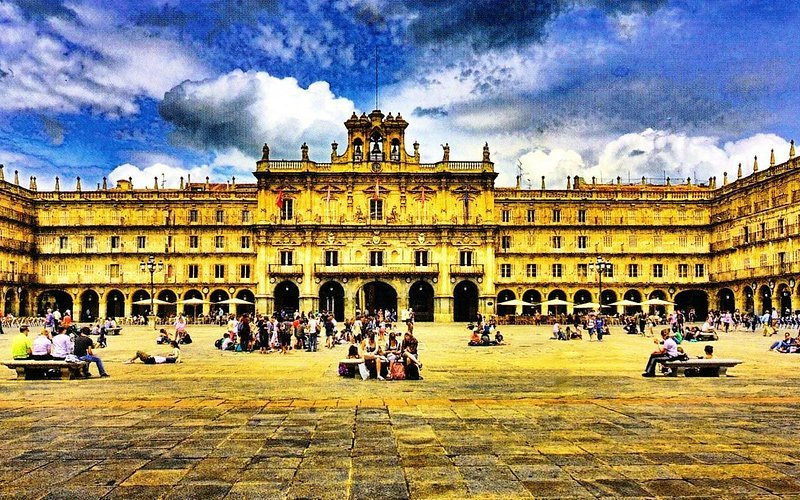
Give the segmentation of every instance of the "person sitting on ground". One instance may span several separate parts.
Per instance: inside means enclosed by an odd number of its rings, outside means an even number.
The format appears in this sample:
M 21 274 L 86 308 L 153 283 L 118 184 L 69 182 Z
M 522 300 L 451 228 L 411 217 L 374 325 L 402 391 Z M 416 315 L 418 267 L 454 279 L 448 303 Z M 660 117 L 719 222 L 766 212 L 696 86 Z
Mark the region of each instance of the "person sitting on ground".
M 502 334 L 498 331 L 495 332 L 495 337 L 494 341 L 495 345 L 503 345 L 504 343 L 504 338 Z
M 179 344 L 185 344 L 187 345 L 192 343 L 193 341 L 188 331 L 184 330 L 181 332 L 176 334 L 178 338 L 177 341 Z
M 172 341 L 169 335 L 166 330 L 166 329 L 161 329 L 160 328 L 159 333 L 156 339 L 156 344 L 168 344 Z
M 107 343 L 106 330 L 102 329 L 99 334 L 98 339 L 98 347 L 102 348 L 106 348 L 107 347 Z
M 32 341 L 31 358 L 35 360 L 42 361 L 51 360 L 52 343 L 50 337 L 50 332 L 46 329 L 42 329 L 39 336 L 38 336 Z
M 699 330 L 703 333 L 716 333 L 716 331 L 714 328 L 707 319 L 703 324 Z
M 19 328 L 19 333 L 12 339 L 11 348 L 11 353 L 14 360 L 24 360 L 31 359 L 32 349 L 32 340 L 28 337 L 29 331 L 29 326 L 24 325 Z
M 552 339 L 559 340 L 566 340 L 566 338 L 563 332 L 562 332 L 560 323 L 557 321 L 553 323 L 552 331 L 553 335 Z
M 171 364 L 181 362 L 181 351 L 179 345 L 176 341 L 171 341 L 170 345 L 173 349 L 171 353 L 160 356 L 152 356 L 142 351 L 137 351 L 134 357 L 125 361 L 125 364 L 133 364 L 137 359 L 141 360 L 144 364 L 162 364 L 166 363 Z
M 475 327 L 472 331 L 471 337 L 469 342 L 468 343 L 469 346 L 476 346 L 481 345 L 481 339 L 479 333 L 479 327 Z
M 89 336 L 90 331 L 88 327 L 84 327 L 79 330 L 79 335 L 75 341 L 74 354 L 82 361 L 86 361 L 87 363 L 84 368 L 84 377 L 90 377 L 89 368 L 90 365 L 93 361 L 97 366 L 101 377 L 109 377 L 110 375 L 105 371 L 103 363 L 101 359 L 93 354 L 93 349 L 95 345 L 93 341 Z
M 644 377 L 655 377 L 656 364 L 678 358 L 680 354 L 677 349 L 677 345 L 673 338 L 669 335 L 670 329 L 663 329 L 660 336 L 663 338 L 663 346 L 651 354 L 646 366 L 645 371 L 642 375 Z
M 771 351 L 775 350 L 779 352 L 788 352 L 791 346 L 795 345 L 795 339 L 791 337 L 791 332 L 785 332 L 783 341 L 777 341 L 772 344 L 769 349 Z
M 67 356 L 72 354 L 74 349 L 74 344 L 71 337 L 67 333 L 67 327 L 63 326 L 59 326 L 57 329 L 57 335 L 53 336 L 52 343 L 51 355 L 54 360 L 65 360 Z

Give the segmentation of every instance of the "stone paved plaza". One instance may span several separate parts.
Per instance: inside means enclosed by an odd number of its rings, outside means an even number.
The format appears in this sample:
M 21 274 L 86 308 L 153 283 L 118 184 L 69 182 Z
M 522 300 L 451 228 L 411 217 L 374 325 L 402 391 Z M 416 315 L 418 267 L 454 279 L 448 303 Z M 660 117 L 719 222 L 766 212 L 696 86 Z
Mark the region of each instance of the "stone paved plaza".
M 384 382 L 337 377 L 337 361 L 347 353 L 344 346 L 316 353 L 261 354 L 221 353 L 212 347 L 221 330 L 215 327 L 194 327 L 195 344 L 183 347 L 183 365 L 123 365 L 138 348 L 154 354 L 165 351 L 146 327 L 128 327 L 99 351 L 112 378 L 69 381 L 20 381 L 11 370 L 0 369 L 0 496 L 28 498 L 406 498 L 653 497 L 697 496 L 730 498 L 800 496 L 800 450 L 796 444 L 800 378 L 796 369 L 800 356 L 766 352 L 770 340 L 752 333 L 731 333 L 714 344 L 718 356 L 745 360 L 727 379 L 640 377 L 653 340 L 624 334 L 618 328 L 603 342 L 549 340 L 549 327 L 503 326 L 509 345 L 492 348 L 468 348 L 465 325 L 418 325 L 424 381 Z M 0 336 L 0 358 L 7 360 L 11 335 Z M 691 355 L 701 355 L 704 343 L 684 344 Z

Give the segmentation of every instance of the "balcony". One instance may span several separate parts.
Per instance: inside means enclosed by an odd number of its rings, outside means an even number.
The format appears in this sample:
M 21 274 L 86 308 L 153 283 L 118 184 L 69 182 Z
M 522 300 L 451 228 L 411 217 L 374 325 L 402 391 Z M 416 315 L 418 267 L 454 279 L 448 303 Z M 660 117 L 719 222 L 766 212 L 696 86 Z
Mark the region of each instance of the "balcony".
M 450 276 L 483 276 L 484 272 L 484 267 L 482 264 L 466 265 L 450 264 Z
M 315 264 L 314 269 L 315 275 L 322 277 L 361 276 L 402 276 L 415 277 L 438 276 L 439 272 L 439 268 L 437 263 L 432 263 L 426 266 L 418 266 L 413 263 L 387 263 L 380 266 L 371 266 L 367 264 L 355 263 L 348 263 L 335 266 L 328 266 L 324 264 Z
M 268 267 L 268 272 L 270 275 L 281 276 L 303 276 L 303 265 L 301 264 L 290 265 L 270 264 Z
M 10 272 L 4 272 L 0 274 L 0 282 L 17 283 L 21 283 L 28 284 L 36 282 L 36 275 L 32 273 Z

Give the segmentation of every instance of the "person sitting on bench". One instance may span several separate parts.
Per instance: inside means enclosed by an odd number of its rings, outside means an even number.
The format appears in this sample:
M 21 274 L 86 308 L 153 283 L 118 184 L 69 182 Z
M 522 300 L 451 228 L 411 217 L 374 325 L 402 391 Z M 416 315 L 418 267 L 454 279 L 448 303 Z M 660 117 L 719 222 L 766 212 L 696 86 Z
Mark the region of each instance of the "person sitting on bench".
M 646 366 L 645 371 L 642 375 L 644 377 L 655 377 L 655 370 L 658 363 L 678 358 L 680 353 L 678 351 L 676 342 L 669 334 L 669 329 L 664 329 L 661 333 L 663 340 L 663 346 L 651 354 Z
M 170 345 L 173 349 L 172 353 L 164 356 L 152 356 L 142 351 L 137 351 L 134 357 L 125 361 L 125 364 L 133 364 L 137 359 L 141 360 L 144 364 L 165 364 L 163 363 L 172 364 L 181 362 L 181 353 L 179 345 L 176 341 L 170 341 Z
M 31 359 L 32 347 L 32 342 L 28 335 L 29 333 L 29 327 L 25 325 L 19 327 L 19 333 L 12 339 L 11 348 L 11 353 L 14 360 L 22 360 Z
M 32 343 L 31 358 L 38 361 L 43 361 L 52 360 L 51 352 L 53 345 L 50 339 L 50 332 L 46 329 L 42 329 L 39 336 L 34 339 Z

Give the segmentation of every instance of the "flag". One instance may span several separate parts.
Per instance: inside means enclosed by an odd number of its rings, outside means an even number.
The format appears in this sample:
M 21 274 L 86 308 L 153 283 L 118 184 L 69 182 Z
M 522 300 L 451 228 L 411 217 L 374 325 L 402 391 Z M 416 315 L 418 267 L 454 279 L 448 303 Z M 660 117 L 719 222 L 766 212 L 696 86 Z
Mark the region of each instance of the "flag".
M 376 182 L 375 189 L 373 195 L 373 200 L 378 200 L 379 198 L 380 190 L 379 183 L 379 179 L 376 178 Z
M 277 196 L 276 201 L 276 205 L 277 205 L 279 209 L 283 209 L 284 203 L 284 193 L 283 189 L 280 189 Z

